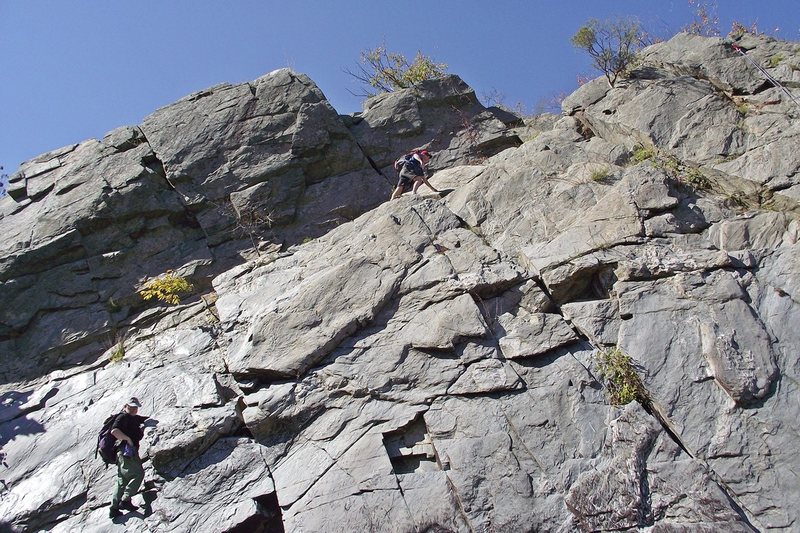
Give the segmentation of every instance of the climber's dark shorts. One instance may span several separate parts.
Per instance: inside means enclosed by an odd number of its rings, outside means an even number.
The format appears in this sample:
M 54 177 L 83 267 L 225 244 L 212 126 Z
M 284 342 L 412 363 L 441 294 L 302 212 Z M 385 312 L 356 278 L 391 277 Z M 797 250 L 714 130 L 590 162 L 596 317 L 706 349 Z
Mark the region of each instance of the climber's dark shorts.
M 399 180 L 397 186 L 402 192 L 406 192 L 412 189 L 414 182 L 417 178 L 421 178 L 423 176 L 418 176 L 412 173 L 406 173 L 405 171 L 401 171 L 399 175 Z
M 398 180 L 397 186 L 402 192 L 406 192 L 412 188 L 413 184 L 413 179 L 409 177 L 404 175 L 400 175 L 399 182 Z

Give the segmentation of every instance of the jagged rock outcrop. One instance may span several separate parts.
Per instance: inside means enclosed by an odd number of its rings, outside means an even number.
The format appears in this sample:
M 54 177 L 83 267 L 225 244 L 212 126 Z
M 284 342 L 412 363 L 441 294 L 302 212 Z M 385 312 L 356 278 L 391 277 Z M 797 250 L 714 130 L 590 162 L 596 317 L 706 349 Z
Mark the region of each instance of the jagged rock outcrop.
M 0 413 L 3 466 L 0 519 L 11 530 L 250 531 L 393 531 L 569 531 L 626 530 L 757 531 L 797 529 L 798 459 L 792 450 L 800 416 L 794 397 L 800 372 L 800 294 L 797 126 L 800 109 L 784 91 L 772 88 L 727 41 L 680 35 L 645 50 L 641 67 L 614 88 L 592 81 L 564 101 L 564 116 L 521 146 L 514 118 L 482 108 L 466 85 L 455 76 L 371 100 L 359 115 L 339 118 L 307 77 L 283 70 L 248 84 L 212 88 L 157 111 L 141 125 L 36 158 L 11 179 L 15 204 L 4 204 L 0 225 L 8 231 L 0 263 L 4 369 Z M 147 473 L 139 510 L 113 525 L 106 516 L 114 474 L 91 456 L 98 423 L 131 395 L 142 397 L 149 422 L 142 450 Z M 384 202 L 390 187 L 384 175 L 395 154 L 424 143 L 436 150 L 434 183 L 453 192 Z M 611 347 L 630 355 L 646 393 L 624 408 L 610 405 L 597 353 Z M 796 96 L 800 52 L 795 44 L 746 35 L 737 43 Z M 144 305 L 133 292 L 139 278 L 172 268 L 191 277 L 199 295 L 176 307 Z M 242 212 L 270 216 L 273 226 L 237 235 Z M 98 349 L 98 337 L 123 330 L 112 349 Z M 233 213 L 215 208 L 229 200 Z
M 456 164 L 479 162 L 509 147 L 522 144 L 512 128 L 521 125 L 522 121 L 514 115 L 496 108 L 485 109 L 479 102 L 473 90 L 456 76 L 448 76 L 434 83 L 425 82 L 413 89 L 381 94 L 366 101 L 364 111 L 349 119 L 352 133 L 378 166 L 387 170 L 398 154 L 405 153 L 414 147 L 425 146 L 436 152 L 430 165 L 432 169 L 449 167 Z
M 200 291 L 209 290 L 212 277 L 258 253 L 315 237 L 383 202 L 392 191 L 394 176 L 381 175 L 319 89 L 307 77 L 282 68 L 251 83 L 217 86 L 191 95 L 148 116 L 140 126 L 119 128 L 99 141 L 91 140 L 42 155 L 24 164 L 12 178 L 10 194 L 18 203 L 4 202 L 0 230 L 6 237 L 0 247 L 0 359 L 4 362 L 0 377 L 4 381 L 41 375 L 47 370 L 89 361 L 122 338 L 129 327 L 140 327 L 152 319 L 136 293 L 143 280 L 171 270 L 189 278 Z M 441 84 L 424 83 L 421 96 L 406 92 L 405 97 L 424 102 L 424 113 L 414 115 L 414 143 L 445 143 L 464 135 L 461 129 L 485 125 L 487 112 L 464 82 L 452 75 Z M 495 119 L 493 132 L 483 134 L 482 141 L 493 149 L 515 145 L 519 140 Z M 448 152 L 447 161 L 465 163 L 486 147 L 463 142 L 461 147 Z M 396 146 L 372 146 L 376 158 L 385 158 L 385 151 Z M 360 124 L 375 123 L 374 112 L 366 111 Z M 358 138 L 369 135 L 369 127 L 353 126 Z

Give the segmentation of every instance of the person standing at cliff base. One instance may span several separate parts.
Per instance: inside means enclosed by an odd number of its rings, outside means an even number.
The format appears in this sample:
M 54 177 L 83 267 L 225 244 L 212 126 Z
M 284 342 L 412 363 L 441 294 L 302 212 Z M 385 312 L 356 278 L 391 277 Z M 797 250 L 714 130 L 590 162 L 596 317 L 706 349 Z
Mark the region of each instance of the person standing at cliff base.
M 428 150 L 425 149 L 415 150 L 399 159 L 395 164 L 395 168 L 399 171 L 399 181 L 390 199 L 400 198 L 399 197 L 413 187 L 413 191 L 416 195 L 418 189 L 423 183 L 433 191 L 439 193 L 440 191 L 433 187 L 428 180 L 427 173 L 427 164 L 431 160 L 432 156 Z
M 141 460 L 139 456 L 139 444 L 144 434 L 142 426 L 147 417 L 137 415 L 141 404 L 137 397 L 132 397 L 126 403 L 121 414 L 117 417 L 112 426 L 111 433 L 120 443 L 117 452 L 117 463 L 118 467 L 116 484 L 111 503 L 109 515 L 113 520 L 122 514 L 120 510 L 134 511 L 139 508 L 131 502 L 131 497 L 137 493 L 144 478 L 144 472 Z

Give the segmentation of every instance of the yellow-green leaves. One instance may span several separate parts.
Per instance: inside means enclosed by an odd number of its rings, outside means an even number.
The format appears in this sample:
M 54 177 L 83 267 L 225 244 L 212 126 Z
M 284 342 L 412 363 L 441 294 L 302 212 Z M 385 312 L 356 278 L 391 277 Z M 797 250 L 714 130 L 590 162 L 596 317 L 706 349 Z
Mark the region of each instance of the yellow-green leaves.
M 593 58 L 593 65 L 605 75 L 610 86 L 614 87 L 615 83 L 619 76 L 624 75 L 633 65 L 636 60 L 638 52 L 649 40 L 636 19 L 626 18 L 622 19 L 602 21 L 591 19 L 575 33 L 571 39 L 571 43 L 576 47 L 587 52 Z
M 646 401 L 647 395 L 641 380 L 634 367 L 630 357 L 618 348 L 612 348 L 598 353 L 597 358 L 598 369 L 606 383 L 610 404 L 620 406 L 635 401 L 642 403 Z
M 385 44 L 370 50 L 365 50 L 361 52 L 358 72 L 345 71 L 362 83 L 367 88 L 359 96 L 373 96 L 379 93 L 408 88 L 418 84 L 426 80 L 440 78 L 446 75 L 447 64 L 437 63 L 427 56 L 418 51 L 412 63 L 402 54 L 388 51 Z
M 191 292 L 194 288 L 185 278 L 178 276 L 172 271 L 169 271 L 163 275 L 147 281 L 137 293 L 145 300 L 149 300 L 155 298 L 169 304 L 176 305 L 180 303 L 180 294 Z

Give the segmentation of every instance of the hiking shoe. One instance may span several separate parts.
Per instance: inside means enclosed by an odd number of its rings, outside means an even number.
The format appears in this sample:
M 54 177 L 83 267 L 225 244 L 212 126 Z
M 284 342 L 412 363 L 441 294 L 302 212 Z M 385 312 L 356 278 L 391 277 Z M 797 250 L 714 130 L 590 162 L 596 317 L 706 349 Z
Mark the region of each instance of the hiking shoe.
M 109 517 L 113 520 L 121 516 L 122 514 L 120 510 L 112 507 L 109 512 Z
M 139 507 L 132 503 L 130 499 L 125 499 L 127 500 L 122 500 L 119 505 L 120 509 L 123 509 L 129 511 L 136 511 Z

